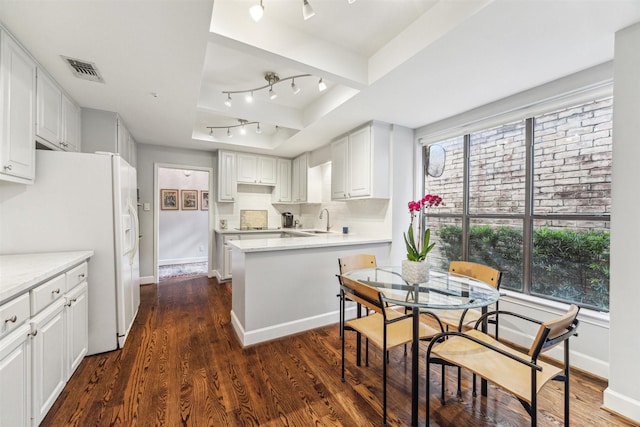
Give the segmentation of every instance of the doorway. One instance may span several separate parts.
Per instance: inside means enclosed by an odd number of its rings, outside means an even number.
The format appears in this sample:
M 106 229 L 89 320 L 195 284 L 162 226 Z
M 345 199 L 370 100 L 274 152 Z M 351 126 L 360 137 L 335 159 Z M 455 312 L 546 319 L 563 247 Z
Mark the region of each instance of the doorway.
M 156 181 L 158 200 L 156 230 L 156 272 L 157 282 L 167 279 L 181 276 L 208 275 L 211 244 L 209 234 L 210 225 L 209 200 L 211 175 L 212 171 L 207 168 L 200 168 L 172 165 L 156 165 Z

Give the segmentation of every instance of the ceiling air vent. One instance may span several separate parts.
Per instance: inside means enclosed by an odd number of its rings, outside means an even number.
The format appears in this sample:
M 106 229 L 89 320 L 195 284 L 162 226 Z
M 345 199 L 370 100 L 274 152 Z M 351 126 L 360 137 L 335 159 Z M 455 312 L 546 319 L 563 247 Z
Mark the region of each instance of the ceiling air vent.
M 71 68 L 75 76 L 78 78 L 91 81 L 104 83 L 103 79 L 94 63 L 87 61 L 70 58 L 62 56 L 63 58 L 68 64 Z

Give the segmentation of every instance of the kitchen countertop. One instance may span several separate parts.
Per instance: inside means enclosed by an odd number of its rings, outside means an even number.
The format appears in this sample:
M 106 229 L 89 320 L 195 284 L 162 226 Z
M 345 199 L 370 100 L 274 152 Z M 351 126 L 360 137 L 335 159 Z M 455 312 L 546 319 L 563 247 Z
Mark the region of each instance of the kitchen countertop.
M 62 252 L 22 254 L 14 254 L 0 255 L 0 304 L 16 296 L 29 290 L 44 281 L 61 273 L 93 256 L 94 252 L 90 250 L 84 251 Z
M 228 245 L 245 253 L 297 249 L 305 249 L 321 247 L 343 246 L 376 243 L 391 243 L 391 238 L 387 236 L 348 234 L 344 234 L 336 232 L 306 236 L 294 236 L 290 237 L 266 239 L 234 240 L 227 242 Z M 293 232 L 298 231 L 304 231 L 304 229 L 285 229 L 280 231 L 292 230 Z

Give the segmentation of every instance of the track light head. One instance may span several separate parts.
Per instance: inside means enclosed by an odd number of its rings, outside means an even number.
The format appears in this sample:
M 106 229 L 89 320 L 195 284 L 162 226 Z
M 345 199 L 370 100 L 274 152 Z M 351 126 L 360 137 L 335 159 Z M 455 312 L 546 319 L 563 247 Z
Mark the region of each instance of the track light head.
M 232 132 L 231 134 L 230 128 L 227 128 L 227 137 L 231 138 L 232 136 Z
M 315 15 L 315 13 L 313 9 L 309 3 L 308 0 L 303 0 L 303 4 L 302 11 L 304 20 L 308 20 L 309 19 Z
M 252 103 L 254 99 L 253 96 L 253 91 L 249 92 L 247 92 L 245 96 L 245 101 L 248 103 Z
M 232 101 L 231 97 L 229 93 L 227 93 L 227 98 L 224 102 L 224 103 L 227 107 L 231 107 L 232 105 Z
M 291 88 L 294 95 L 297 95 L 300 91 L 301 90 L 295 83 L 295 79 L 292 79 L 292 81 Z
M 260 0 L 260 4 L 252 6 L 249 10 L 249 12 L 253 20 L 256 22 L 260 21 L 263 16 L 264 12 L 264 8 L 262 2 L 262 0 Z
M 322 92 L 328 88 L 321 77 L 318 83 L 318 88 L 319 92 Z
M 270 100 L 273 100 L 277 98 L 277 94 L 273 89 L 273 87 L 270 87 L 269 92 L 269 96 Z
M 257 123 L 256 132 L 255 130 L 256 134 L 260 134 L 262 133 L 262 129 L 260 127 L 260 123 Z

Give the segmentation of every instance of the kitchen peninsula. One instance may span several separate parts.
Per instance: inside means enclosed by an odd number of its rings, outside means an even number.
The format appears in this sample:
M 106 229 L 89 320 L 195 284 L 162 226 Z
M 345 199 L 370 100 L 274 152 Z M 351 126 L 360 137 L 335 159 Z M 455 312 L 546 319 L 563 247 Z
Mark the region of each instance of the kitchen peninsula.
M 360 236 L 355 234 L 321 233 L 321 234 L 295 237 L 242 240 L 234 240 L 227 242 L 232 250 L 232 324 L 243 346 L 257 343 L 339 322 L 338 282 L 336 276 L 338 272 L 338 258 L 361 253 L 375 254 L 379 264 L 388 263 L 392 239 L 381 236 Z

